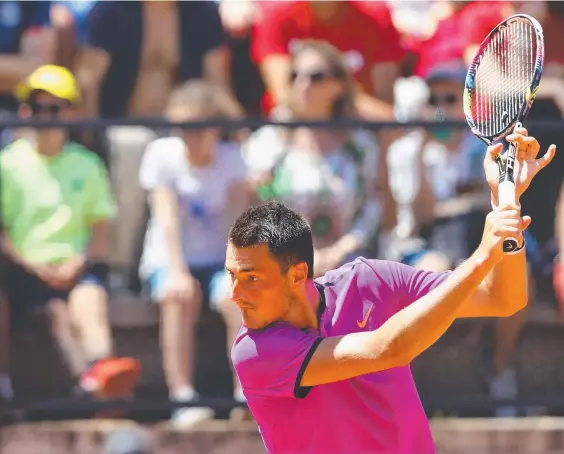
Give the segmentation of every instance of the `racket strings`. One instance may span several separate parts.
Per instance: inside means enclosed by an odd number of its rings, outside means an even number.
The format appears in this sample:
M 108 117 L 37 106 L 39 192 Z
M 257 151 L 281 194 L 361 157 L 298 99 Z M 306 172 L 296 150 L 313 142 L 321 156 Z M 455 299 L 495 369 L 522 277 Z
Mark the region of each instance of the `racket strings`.
M 485 136 L 494 136 L 506 129 L 509 124 L 515 120 L 527 98 L 534 74 L 536 59 L 536 48 L 535 31 L 532 25 L 526 21 L 516 21 L 500 29 L 483 48 L 477 65 L 475 89 L 472 94 L 472 116 L 477 129 Z

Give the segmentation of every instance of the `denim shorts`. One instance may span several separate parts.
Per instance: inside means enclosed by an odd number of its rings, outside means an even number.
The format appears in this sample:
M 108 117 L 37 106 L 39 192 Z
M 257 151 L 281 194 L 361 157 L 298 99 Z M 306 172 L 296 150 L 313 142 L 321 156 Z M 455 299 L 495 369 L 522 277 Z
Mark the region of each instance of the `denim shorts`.
M 200 284 L 202 290 L 204 307 L 206 306 L 213 310 L 217 310 L 219 305 L 228 298 L 230 285 L 229 278 L 223 264 L 219 265 L 215 265 L 198 268 L 191 268 L 190 272 Z M 160 268 L 150 273 L 146 281 L 150 295 L 153 301 L 158 303 L 162 301 L 170 273 L 168 269 L 164 268 Z

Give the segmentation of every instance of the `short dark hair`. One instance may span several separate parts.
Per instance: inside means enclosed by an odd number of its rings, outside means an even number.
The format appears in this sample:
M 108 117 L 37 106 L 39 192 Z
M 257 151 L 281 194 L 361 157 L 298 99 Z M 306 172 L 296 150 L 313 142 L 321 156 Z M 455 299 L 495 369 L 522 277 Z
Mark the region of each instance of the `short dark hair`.
M 279 201 L 267 201 L 248 209 L 236 220 L 230 229 L 228 238 L 230 243 L 237 248 L 257 246 L 263 244 L 267 245 L 271 254 L 275 257 L 284 272 L 288 270 L 290 266 L 304 261 L 308 267 L 308 278 L 313 278 L 313 261 L 314 255 L 311 228 L 303 216 Z

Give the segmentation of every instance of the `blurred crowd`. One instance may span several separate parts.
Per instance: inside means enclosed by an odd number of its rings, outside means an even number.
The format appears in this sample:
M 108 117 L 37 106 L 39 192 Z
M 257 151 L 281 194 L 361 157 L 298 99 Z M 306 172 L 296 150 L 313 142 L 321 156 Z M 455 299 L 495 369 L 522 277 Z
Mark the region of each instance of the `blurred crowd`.
M 107 311 L 117 287 L 127 287 L 136 298 L 159 304 L 162 362 L 171 401 L 192 402 L 199 397 L 194 384 L 195 327 L 203 311 L 218 311 L 226 324 L 228 352 L 241 324 L 237 307 L 229 303 L 230 284 L 223 267 L 226 234 L 231 222 L 250 204 L 273 198 L 282 199 L 305 215 L 313 228 L 316 277 L 358 255 L 394 260 L 435 271 L 453 268 L 476 247 L 490 199 L 482 169 L 485 145 L 464 128 L 415 128 L 404 122 L 463 120 L 462 97 L 466 69 L 481 41 L 498 22 L 516 12 L 532 14 L 545 28 L 545 74 L 529 120 L 559 121 L 564 111 L 564 47 L 557 43 L 564 23 L 564 3 L 540 1 L 315 1 L 79 1 L 1 1 L 0 8 L 0 155 L 3 271 L 0 322 L 0 398 L 13 398 L 8 345 L 11 331 L 22 329 L 38 314 L 47 315 L 50 330 L 78 383 L 73 392 L 95 398 L 124 397 L 133 393 L 142 365 L 134 358 L 115 356 Z M 564 268 L 557 253 L 564 248 L 564 219 L 561 156 L 542 173 L 521 201 L 524 211 L 534 219 L 526 240 L 531 279 L 531 307 L 541 294 L 564 306 Z M 280 120 L 319 120 L 356 119 L 402 122 L 402 127 L 376 130 L 269 126 L 235 132 L 207 128 L 199 130 L 118 126 L 105 130 L 25 129 L 2 128 L 2 119 L 163 118 L 176 122 L 259 116 Z M 518 336 L 527 319 L 525 311 L 495 325 L 495 340 L 484 363 L 492 398 L 511 399 L 518 395 L 518 378 L 513 366 Z M 210 409 L 191 406 L 174 411 L 172 420 L 181 423 L 214 416 Z M 562 142 L 559 130 L 529 130 L 545 148 Z M 233 378 L 233 399 L 245 401 L 236 377 Z M 115 278 L 115 269 L 131 269 L 125 284 Z M 498 415 L 517 414 L 514 407 L 501 407 Z

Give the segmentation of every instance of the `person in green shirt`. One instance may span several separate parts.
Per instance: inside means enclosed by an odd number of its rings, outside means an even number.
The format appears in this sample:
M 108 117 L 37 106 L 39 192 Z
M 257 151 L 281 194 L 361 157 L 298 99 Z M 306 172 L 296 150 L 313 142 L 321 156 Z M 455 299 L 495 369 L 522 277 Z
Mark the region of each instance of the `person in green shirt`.
M 0 153 L 0 197 L 2 221 L 2 251 L 6 261 L 4 289 L 16 328 L 36 313 L 46 311 L 51 321 L 51 332 L 72 373 L 78 378 L 78 389 L 94 397 L 125 397 L 131 393 L 139 377 L 139 362 L 132 358 L 117 358 L 112 356 L 112 342 L 107 314 L 107 295 L 105 284 L 108 267 L 106 262 L 110 222 L 116 211 L 105 166 L 96 154 L 69 139 L 65 128 L 27 129 Z M 17 87 L 16 95 L 21 102 L 19 113 L 21 118 L 42 120 L 71 119 L 79 99 L 79 92 L 74 76 L 64 67 L 48 65 L 39 68 Z

